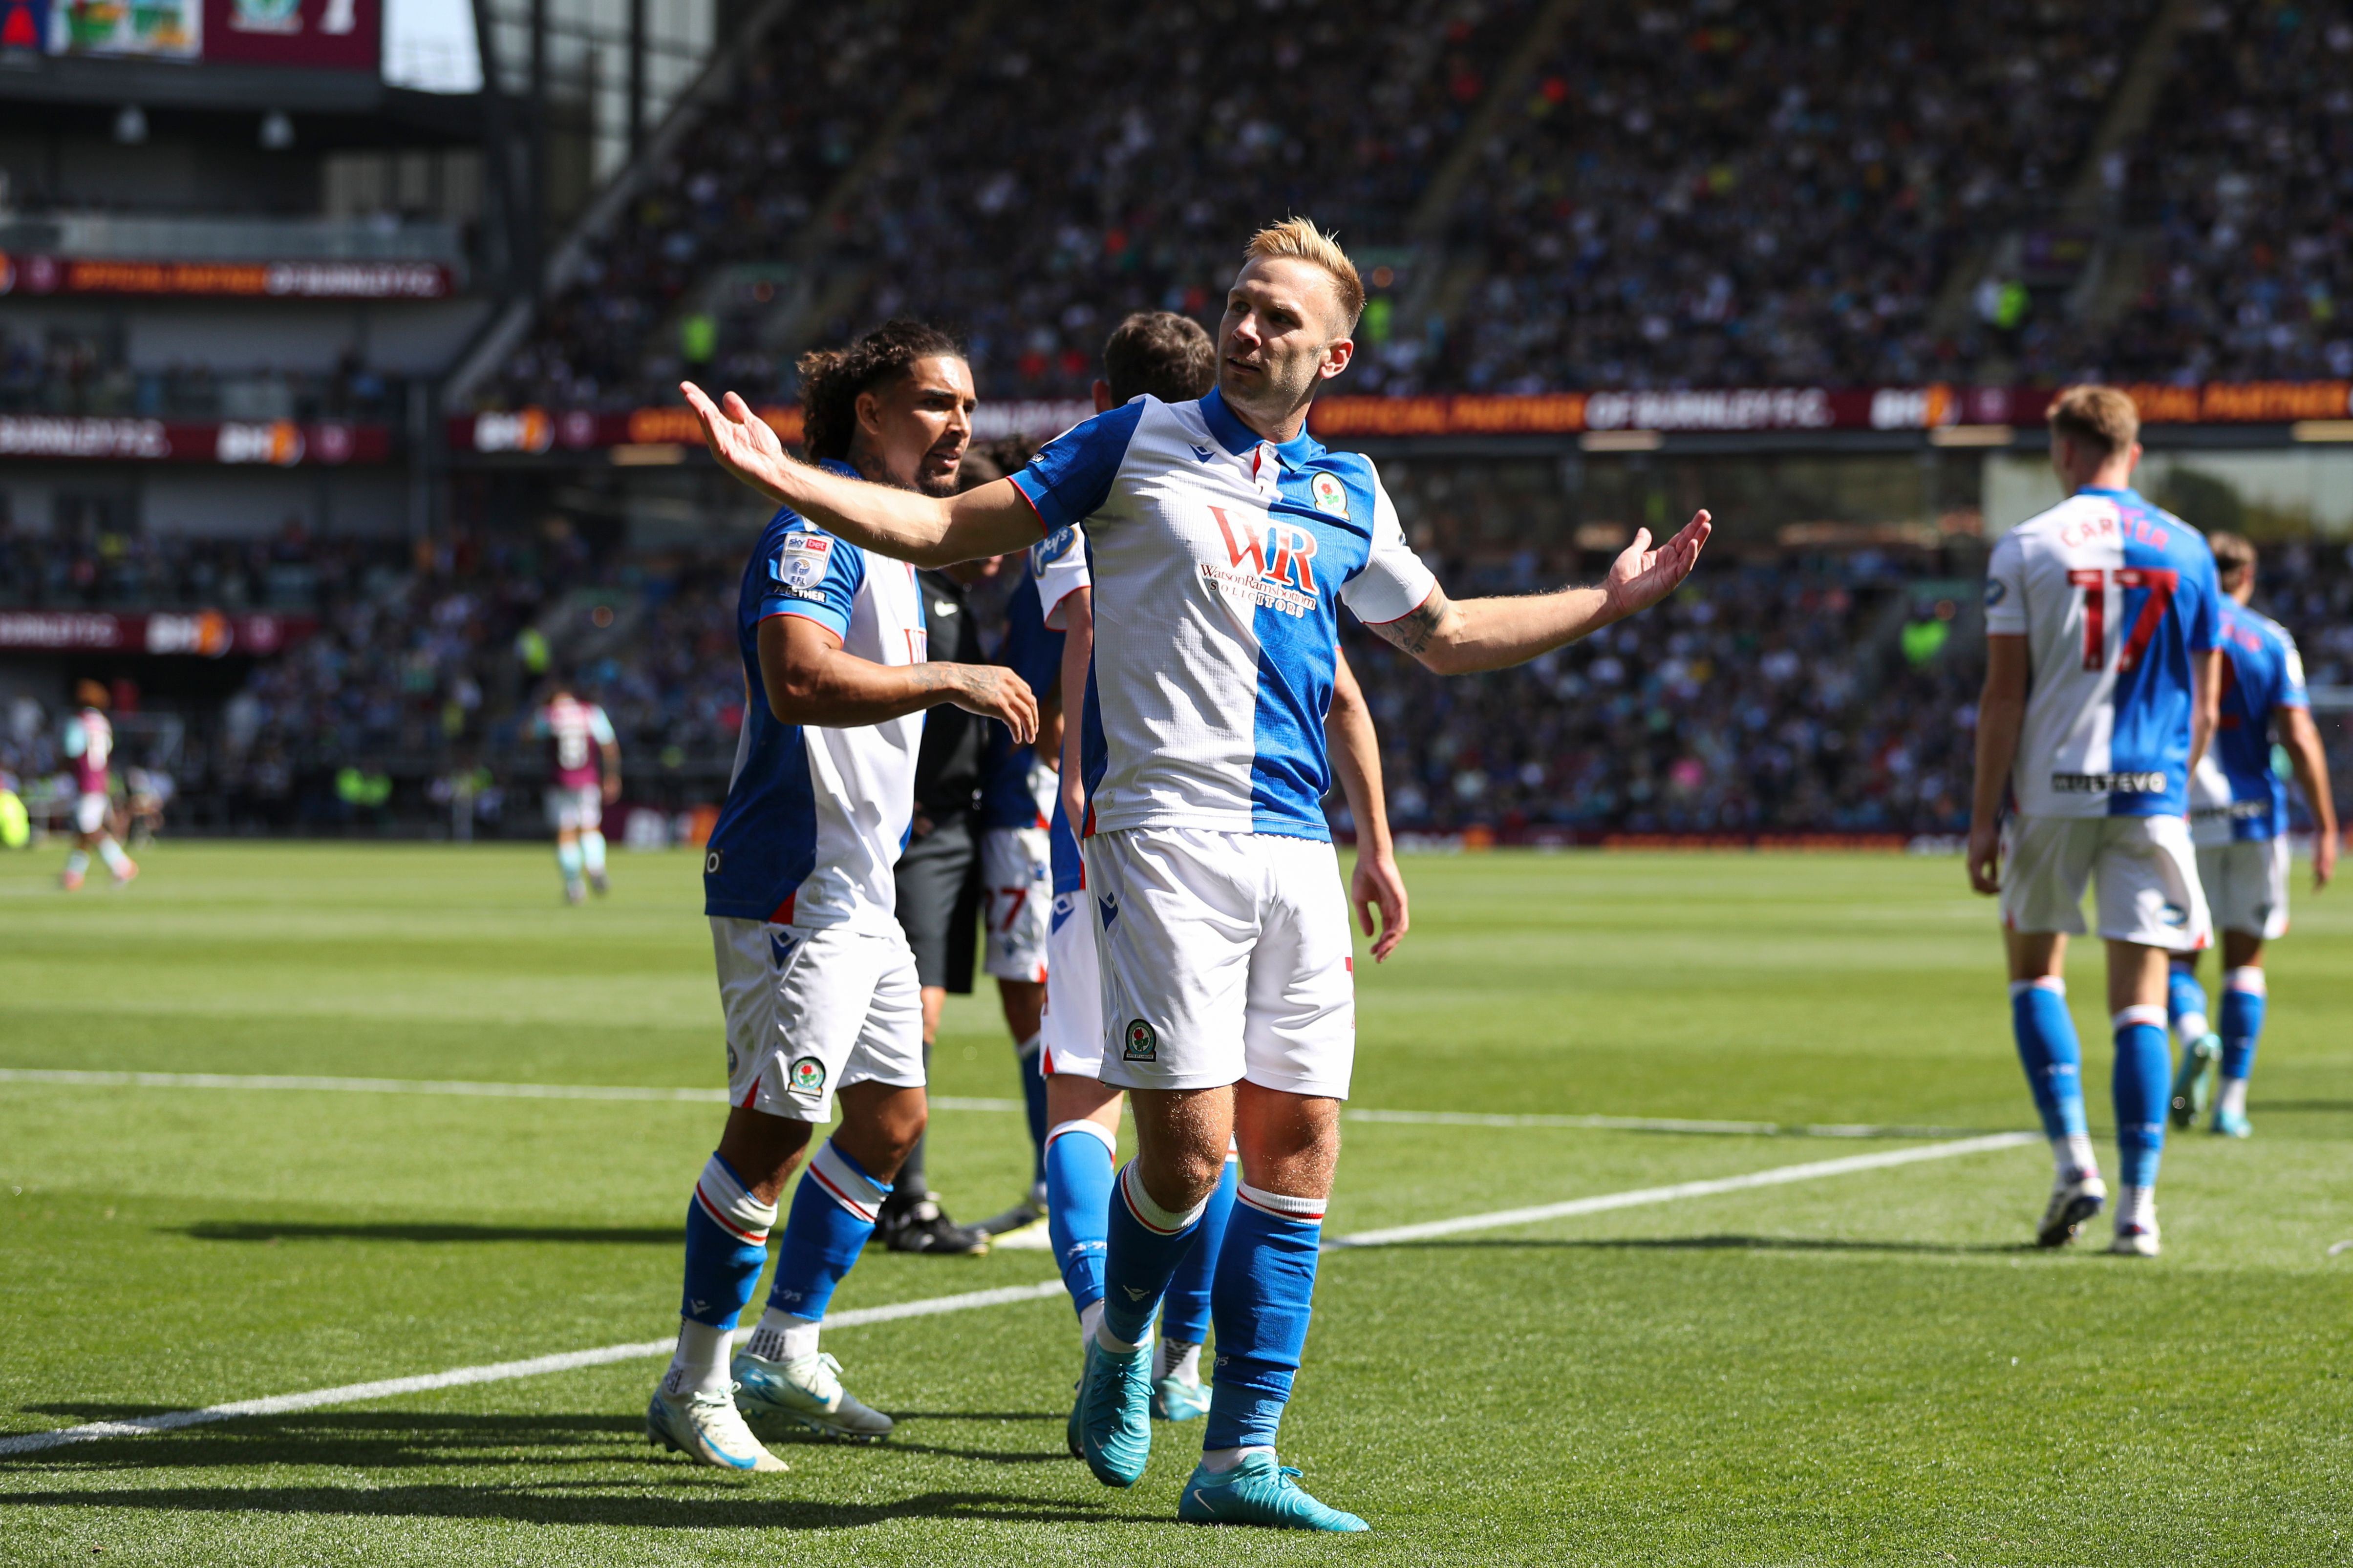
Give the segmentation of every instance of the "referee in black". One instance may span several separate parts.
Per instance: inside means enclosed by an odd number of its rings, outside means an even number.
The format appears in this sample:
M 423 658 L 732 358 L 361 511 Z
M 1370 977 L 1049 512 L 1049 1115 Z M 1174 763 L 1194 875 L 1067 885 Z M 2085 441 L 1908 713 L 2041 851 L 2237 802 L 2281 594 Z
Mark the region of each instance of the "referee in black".
M 914 953 L 922 992 L 924 1055 L 928 1065 L 947 994 L 969 994 L 974 988 L 980 897 L 977 816 L 987 738 L 984 720 L 950 705 L 927 714 L 918 759 L 910 839 L 895 868 L 897 915 Z M 876 1233 L 892 1251 L 961 1255 L 986 1252 L 989 1241 L 985 1230 L 955 1225 L 926 1185 L 925 1140 L 919 1138 L 897 1173 L 893 1192 L 881 1208 Z M 997 562 L 987 561 L 918 574 L 932 660 L 984 662 L 979 611 L 969 590 L 997 574 Z

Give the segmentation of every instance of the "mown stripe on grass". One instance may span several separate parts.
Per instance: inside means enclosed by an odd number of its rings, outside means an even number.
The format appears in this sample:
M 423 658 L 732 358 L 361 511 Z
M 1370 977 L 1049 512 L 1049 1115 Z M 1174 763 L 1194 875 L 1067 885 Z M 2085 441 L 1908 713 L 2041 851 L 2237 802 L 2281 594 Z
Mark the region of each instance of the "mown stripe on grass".
M 672 1353 L 674 1337 L 232 1403 L 0 1438 L 0 1456 L 29 1454 L 79 1442 L 146 1435 L 251 1415 L 280 1415 L 464 1385 L 499 1382 Z M 2037 1133 L 2011 1132 L 1774 1168 L 1757 1172 L 1352 1234 L 1325 1242 L 1325 1250 L 1377 1247 L 1458 1234 L 1888 1168 L 2013 1147 L 2040 1141 Z M 1032 1283 L 830 1313 L 828 1327 L 840 1329 L 1046 1299 L 1063 1292 L 1060 1278 Z
M 507 1099 L 725 1103 L 723 1089 L 514 1083 L 471 1080 L 420 1080 L 299 1075 L 243 1075 L 0 1068 L 0 1081 L 71 1086 L 246 1090 L 299 1090 Z M 1626 1131 L 1711 1135 L 1834 1138 L 1863 1140 L 1964 1137 L 1982 1130 L 1933 1126 L 1857 1124 L 1788 1124 L 1762 1121 L 1576 1114 L 1507 1114 L 1386 1110 L 1349 1107 L 1343 1118 L 1359 1122 L 1509 1128 Z M 930 1100 L 931 1108 L 953 1111 L 1020 1112 L 1025 1103 L 1014 1099 L 942 1096 Z

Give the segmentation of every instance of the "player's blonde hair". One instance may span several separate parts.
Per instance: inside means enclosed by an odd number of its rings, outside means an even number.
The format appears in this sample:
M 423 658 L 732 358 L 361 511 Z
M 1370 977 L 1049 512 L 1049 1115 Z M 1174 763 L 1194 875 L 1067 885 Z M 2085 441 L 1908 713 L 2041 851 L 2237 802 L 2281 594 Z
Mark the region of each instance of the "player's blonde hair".
M 1245 249 L 1246 262 L 1278 258 L 1299 259 L 1323 269 L 1333 280 L 1346 320 L 1346 330 L 1352 332 L 1365 305 L 1365 290 L 1356 268 L 1333 236 L 1321 231 L 1311 219 L 1294 216 L 1262 228 L 1252 235 Z
M 2084 383 L 2063 390 L 2050 405 L 2046 417 L 2052 437 L 2073 439 L 2111 457 L 2124 452 L 2137 441 L 2140 421 L 2136 405 L 2126 393 L 2111 386 Z

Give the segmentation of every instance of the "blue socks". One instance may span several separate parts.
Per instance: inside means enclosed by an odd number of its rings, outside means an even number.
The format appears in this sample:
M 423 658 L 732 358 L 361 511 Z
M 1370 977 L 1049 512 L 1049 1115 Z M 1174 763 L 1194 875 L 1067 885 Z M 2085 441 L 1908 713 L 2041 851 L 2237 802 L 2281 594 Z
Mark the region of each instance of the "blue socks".
M 728 1163 L 714 1152 L 700 1177 L 687 1214 L 685 1278 L 681 1316 L 697 1323 L 732 1330 L 742 1309 L 748 1302 L 766 1258 L 766 1241 L 778 1212 L 774 1205 L 760 1204 Z
M 2171 1065 L 2167 1041 L 2165 1007 L 2153 1005 L 2128 1007 L 2113 1016 L 2116 1058 L 2112 1082 L 2123 1178 L 2126 1187 L 2149 1188 L 2155 1185 L 2162 1150 L 2170 1091 Z
M 1197 1345 L 1203 1342 L 1212 1316 L 1212 1286 L 1238 1186 L 1239 1160 L 1229 1152 L 1219 1185 L 1210 1195 L 1196 1232 L 1194 1245 L 1179 1264 L 1166 1289 L 1161 1321 L 1161 1342 Z
M 1133 1162 L 1121 1169 L 1109 1211 L 1105 1252 L 1103 1312 L 1098 1334 L 1107 1349 L 1133 1348 L 1148 1342 L 1150 1326 L 1170 1280 L 1192 1242 L 1207 1201 L 1184 1213 L 1164 1210 L 1145 1192 Z
M 2064 982 L 2055 976 L 2011 983 L 2010 989 L 2013 1026 L 2017 1047 L 2046 1136 L 2054 1142 L 2085 1135 L 2087 1131 L 2080 1073 L 2081 1049 L 2074 1025 L 2066 1005 Z
M 2188 961 L 2176 958 L 2168 965 L 2167 1011 L 2177 1042 L 2186 1047 L 2211 1032 L 2206 994 L 2196 978 L 2194 967 Z
M 1043 1071 L 1042 1036 L 1034 1035 L 1016 1047 L 1020 1071 L 1028 1130 L 1034 1147 L 1032 1191 L 1046 1182 L 1045 1146 L 1049 1133 L 1046 1079 Z
M 2222 1000 L 2220 1032 L 2222 1039 L 2221 1075 L 2224 1080 L 2243 1080 L 2250 1078 L 2268 1002 L 2264 970 L 2258 966 L 2245 966 L 2227 972 Z
M 1247 1448 L 1274 1448 L 1279 1423 L 1303 1355 L 1319 1253 L 1324 1201 L 1282 1195 L 1240 1185 L 1218 1261 L 1211 1293 L 1217 1329 L 1217 1356 L 1204 1448 L 1209 1453 Z
M 1050 1240 L 1075 1310 L 1082 1314 L 1103 1300 L 1107 1232 L 1115 1174 L 1113 1134 L 1092 1121 L 1078 1120 L 1057 1124 L 1046 1134 L 1043 1161 L 1048 1196 Z
M 880 1206 L 892 1190 L 892 1184 L 875 1180 L 829 1140 L 815 1152 L 795 1193 L 768 1300 L 769 1310 L 813 1321 L 821 1319 L 839 1282 L 849 1272 L 875 1227 Z

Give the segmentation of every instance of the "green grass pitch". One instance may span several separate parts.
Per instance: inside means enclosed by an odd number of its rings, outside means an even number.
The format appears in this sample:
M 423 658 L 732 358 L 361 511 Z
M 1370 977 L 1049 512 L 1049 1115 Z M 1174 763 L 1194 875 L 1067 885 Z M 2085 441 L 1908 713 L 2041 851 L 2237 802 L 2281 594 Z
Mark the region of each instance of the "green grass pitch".
M 1060 1298 L 831 1333 L 853 1389 L 902 1419 L 896 1440 L 871 1449 L 786 1442 L 789 1475 L 733 1478 L 649 1453 L 639 1423 L 657 1359 L 0 1457 L 0 1563 L 2342 1563 L 2353 1559 L 2353 889 L 2300 900 L 2295 934 L 2279 944 L 2248 1143 L 2176 1135 L 2160 1192 L 2167 1256 L 2147 1263 L 2023 1247 L 2048 1178 L 2035 1145 L 1328 1257 L 1284 1453 L 1323 1499 L 1367 1516 L 1370 1536 L 1314 1539 L 1181 1527 L 1172 1511 L 1199 1428 L 1160 1428 L 1150 1474 L 1130 1493 L 1100 1489 L 1061 1448 L 1076 1332 Z M 717 1105 L 61 1084 L 0 1080 L 0 1436 L 657 1338 L 673 1329 L 682 1206 L 722 1116 Z M 2014 1129 L 2031 1121 L 2009 1037 L 1992 913 L 1949 859 L 1842 856 L 1496 855 L 1410 860 L 1417 929 L 1389 965 L 1361 964 L 1357 1108 Z M 691 855 L 617 857 L 610 902 L 564 910 L 544 850 L 174 843 L 153 849 L 132 889 L 58 894 L 55 852 L 0 857 L 0 1068 L 715 1087 L 719 1021 Z M 1888 1141 L 1352 1121 L 1329 1234 L 1552 1202 L 1904 1146 Z M 1029 1156 L 1018 1116 L 968 1109 L 934 1116 L 933 1177 L 959 1215 L 995 1211 L 1020 1191 Z M 1049 1279 L 1045 1252 L 1006 1249 L 976 1260 L 867 1257 L 836 1304 L 846 1309 Z M 1012 1095 L 1010 1050 L 987 995 L 953 1006 L 934 1075 L 944 1096 Z M 2109 1057 L 2096 952 L 2084 950 L 2074 980 L 2098 1127 Z

